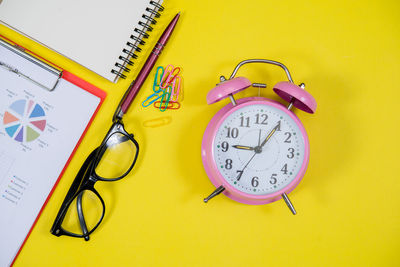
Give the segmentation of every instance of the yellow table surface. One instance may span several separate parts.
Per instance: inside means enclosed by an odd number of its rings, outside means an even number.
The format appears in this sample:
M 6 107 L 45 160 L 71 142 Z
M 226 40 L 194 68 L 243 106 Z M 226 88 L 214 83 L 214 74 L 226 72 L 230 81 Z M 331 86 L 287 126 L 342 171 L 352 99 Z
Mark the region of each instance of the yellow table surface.
M 400 99 L 400 89 L 397 81 L 400 69 L 400 5 L 397 1 L 190 1 L 166 0 L 166 9 L 144 52 L 127 79 L 113 84 L 65 58 L 4 27 L 0 27 L 1 33 L 106 91 L 108 96 L 16 261 L 15 266 L 242 266 L 400 266 L 400 231 L 399 118 L 397 106 Z M 220 75 L 229 76 L 238 62 L 250 58 L 264 58 L 280 61 L 287 65 L 297 83 L 304 82 L 308 91 L 316 98 L 318 105 L 316 113 L 312 115 L 296 110 L 309 135 L 311 150 L 309 167 L 301 184 L 289 195 L 299 214 L 293 216 L 282 200 L 266 205 L 253 206 L 237 203 L 221 194 L 205 205 L 202 199 L 215 189 L 203 169 L 200 152 L 203 133 L 212 116 L 230 100 L 226 99 L 210 106 L 206 102 L 206 95 L 216 84 Z M 161 112 L 153 108 L 143 108 L 140 103 L 150 94 L 155 70 L 151 74 L 124 119 L 127 130 L 133 132 L 141 145 L 141 153 L 133 172 L 121 181 L 110 183 L 97 183 L 96 187 L 106 202 L 107 214 L 99 229 L 93 233 L 89 242 L 69 237 L 56 237 L 48 233 L 63 199 L 77 171 L 89 152 L 99 144 L 111 124 L 112 114 L 129 83 L 135 77 L 154 43 L 168 22 L 178 11 L 182 11 L 180 21 L 157 65 L 172 64 L 183 68 L 184 100 L 180 109 Z M 254 82 L 265 82 L 269 86 L 260 93 L 263 97 L 278 99 L 271 89 L 274 84 L 286 78 L 281 68 L 260 64 L 254 64 L 242 68 L 238 73 Z M 143 127 L 144 121 L 164 116 L 171 117 L 171 124 L 156 128 Z M 236 97 L 257 95 L 258 89 L 251 88 Z

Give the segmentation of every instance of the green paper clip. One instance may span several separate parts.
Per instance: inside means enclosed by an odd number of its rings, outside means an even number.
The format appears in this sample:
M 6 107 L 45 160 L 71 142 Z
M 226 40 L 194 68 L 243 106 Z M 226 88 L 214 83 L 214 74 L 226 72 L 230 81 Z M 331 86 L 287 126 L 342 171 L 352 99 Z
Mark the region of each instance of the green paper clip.
M 164 69 L 162 66 L 158 66 L 160 67 L 157 67 L 155 76 L 153 84 L 153 89 L 154 93 L 149 96 L 142 102 L 142 106 L 145 107 L 146 107 L 152 104 L 158 99 L 163 96 L 164 92 L 163 94 L 159 94 L 164 91 L 162 90 L 164 89 L 160 88 L 160 84 L 164 73 Z M 161 74 L 159 74 L 159 70 L 161 70 Z M 158 91 L 157 89 L 158 86 Z
M 155 93 L 159 93 L 161 88 L 160 87 L 162 80 L 163 74 L 164 76 L 164 71 L 165 71 L 163 67 L 162 66 L 158 66 L 160 67 L 157 67 L 155 77 L 153 84 L 153 90 Z M 161 68 L 161 73 L 159 76 L 159 71 Z M 157 87 L 160 89 L 156 90 L 156 88 Z
M 164 90 L 164 92 L 161 99 L 160 107 L 159 108 L 161 112 L 163 112 L 167 109 L 171 96 L 172 87 L 170 86 L 168 86 L 168 88 Z M 167 97 L 165 101 L 165 103 L 164 101 L 166 94 L 167 96 Z M 163 107 L 164 103 L 165 104 L 164 109 Z

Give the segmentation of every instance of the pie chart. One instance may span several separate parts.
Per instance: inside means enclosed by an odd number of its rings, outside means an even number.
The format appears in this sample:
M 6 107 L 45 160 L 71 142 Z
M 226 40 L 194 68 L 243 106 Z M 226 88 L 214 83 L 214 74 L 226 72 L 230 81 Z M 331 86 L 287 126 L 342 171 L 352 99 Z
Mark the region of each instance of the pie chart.
M 33 141 L 39 137 L 44 130 L 46 126 L 46 121 L 44 109 L 38 104 L 31 100 L 20 99 L 12 103 L 4 113 L 3 120 L 3 124 L 7 135 L 13 139 L 18 142 L 29 142 Z

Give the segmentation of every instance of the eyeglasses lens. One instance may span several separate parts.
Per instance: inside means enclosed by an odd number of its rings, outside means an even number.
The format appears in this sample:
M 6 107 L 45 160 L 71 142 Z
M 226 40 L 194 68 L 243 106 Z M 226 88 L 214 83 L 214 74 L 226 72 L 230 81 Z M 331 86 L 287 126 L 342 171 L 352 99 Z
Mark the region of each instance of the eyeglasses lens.
M 105 147 L 98 163 L 95 170 L 96 174 L 101 177 L 107 179 L 112 179 L 117 178 L 127 173 L 133 164 L 137 153 L 137 147 L 130 138 L 123 134 L 119 133 L 115 133 L 111 135 L 105 144 Z
M 103 206 L 101 201 L 97 195 L 93 192 L 89 190 L 84 190 L 75 198 L 69 207 L 65 217 L 62 224 L 62 228 L 65 230 L 78 235 L 82 235 L 86 233 L 82 230 L 85 229 L 89 232 L 99 223 L 102 217 L 103 211 Z

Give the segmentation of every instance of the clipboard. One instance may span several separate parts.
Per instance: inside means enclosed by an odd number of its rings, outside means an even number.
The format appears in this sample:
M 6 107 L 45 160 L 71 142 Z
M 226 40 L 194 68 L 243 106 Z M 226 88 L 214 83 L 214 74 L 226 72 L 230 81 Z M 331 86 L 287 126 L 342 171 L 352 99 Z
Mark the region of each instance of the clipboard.
M 0 231 L 0 239 L 7 240 L 7 244 L 0 243 L 0 265 L 12 265 L 23 247 L 44 208 L 82 140 L 106 96 L 105 92 L 73 74 L 53 64 L 49 61 L 27 50 L 0 34 L 0 74 L 19 82 L 24 89 L 14 88 L 15 82 L 4 84 L 4 76 L 0 91 L 0 154 L 0 209 L 6 219 L 0 219 L 0 226 L 5 226 L 7 230 Z M 40 166 L 44 161 L 46 157 L 52 158 L 55 166 Z M 37 174 L 39 168 L 50 177 L 40 180 Z M 29 174 L 25 171 L 21 161 L 29 162 L 26 169 L 32 168 Z M 65 101 L 73 101 L 74 108 L 66 106 Z M 24 226 L 18 228 L 14 225 L 17 220 L 20 225 L 22 219 Z M 76 109 L 84 111 L 81 119 Z M 8 57 L 13 58 L 12 62 L 5 61 Z M 60 151 L 59 155 L 53 155 L 55 151 Z M 28 217 L 24 212 L 30 213 Z M 78 105 L 81 98 L 82 104 Z M 70 112 L 66 115 L 65 111 Z

